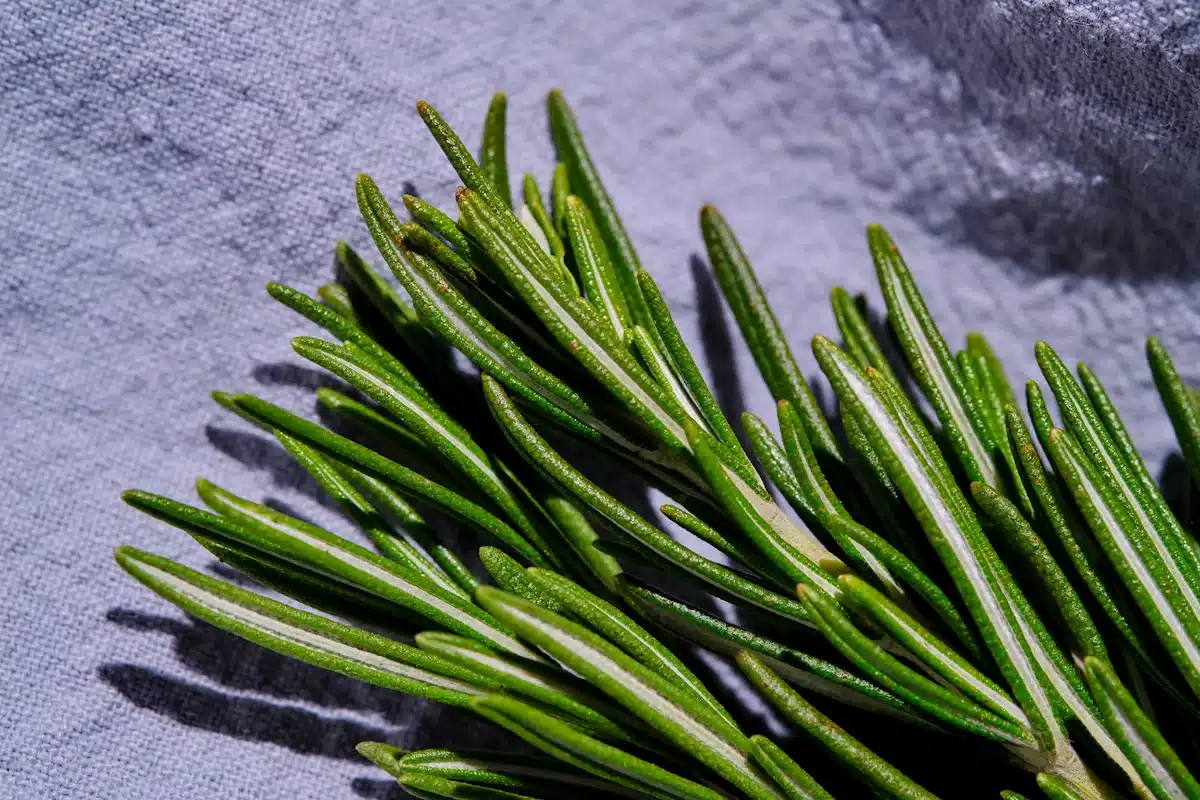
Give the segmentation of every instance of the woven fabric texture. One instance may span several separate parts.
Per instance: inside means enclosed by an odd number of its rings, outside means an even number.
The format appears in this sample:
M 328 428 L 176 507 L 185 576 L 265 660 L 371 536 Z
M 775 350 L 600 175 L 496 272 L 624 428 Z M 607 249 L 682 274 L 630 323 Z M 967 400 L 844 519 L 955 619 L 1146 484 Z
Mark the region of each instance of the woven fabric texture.
M 542 98 L 555 85 L 565 89 L 629 229 L 728 405 L 771 415 L 771 402 L 706 275 L 695 213 L 702 202 L 718 203 L 741 236 L 807 371 L 817 371 L 805 345 L 811 333 L 833 331 L 827 291 L 837 283 L 875 295 L 862 226 L 879 220 L 894 233 L 949 337 L 985 330 L 1017 379 L 1034 376 L 1034 333 L 1097 368 L 1157 470 L 1172 442 L 1141 355 L 1145 335 L 1164 336 L 1188 378 L 1197 378 L 1200 179 L 1200 11 L 1185 1 L 782 0 L 553 3 L 308 2 L 211 0 L 102 3 L 18 0 L 0 5 L 0 592 L 0 796 L 16 798 L 315 798 L 387 796 L 388 784 L 352 751 L 361 738 L 424 745 L 489 739 L 484 723 L 283 660 L 190 621 L 128 579 L 110 557 L 125 542 L 210 570 L 212 562 L 184 537 L 123 507 L 117 493 L 131 485 L 187 499 L 198 475 L 344 531 L 347 527 L 275 445 L 217 410 L 208 391 L 248 389 L 308 413 L 316 377 L 289 351 L 288 337 L 312 330 L 264 296 L 268 279 L 311 290 L 331 276 L 333 242 L 342 237 L 370 252 L 353 203 L 352 178 L 366 170 L 394 197 L 407 185 L 438 204 L 450 203 L 454 178 L 412 108 L 424 96 L 473 142 L 492 90 L 510 93 L 510 165 L 547 181 L 551 162 Z

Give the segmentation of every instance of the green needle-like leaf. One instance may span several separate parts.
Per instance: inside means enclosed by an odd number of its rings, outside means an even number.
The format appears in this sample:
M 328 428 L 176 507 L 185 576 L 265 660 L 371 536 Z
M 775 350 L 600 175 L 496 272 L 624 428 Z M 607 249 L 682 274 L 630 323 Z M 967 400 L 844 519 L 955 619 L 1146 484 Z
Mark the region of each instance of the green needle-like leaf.
M 593 547 L 599 536 L 578 506 L 565 497 L 551 496 L 544 499 L 544 506 L 547 513 L 580 560 L 586 567 L 589 574 L 599 581 L 600 585 L 611 593 L 615 590 L 615 582 L 622 570 L 616 560 Z
M 419 474 L 359 444 L 253 396 L 240 394 L 232 396 L 236 406 L 250 416 L 284 432 L 312 447 L 331 459 L 379 478 L 412 498 L 433 503 L 448 513 L 492 534 L 516 552 L 532 560 L 538 557 L 527 542 L 508 524 L 474 502 Z
M 423 100 L 418 100 L 416 108 L 419 114 L 453 168 L 465 186 L 481 195 L 498 211 L 504 211 L 511 214 L 511 197 L 506 201 L 500 195 L 495 185 L 474 159 L 461 140 L 436 110 Z
M 421 574 L 442 588 L 460 594 L 465 598 L 469 596 L 423 552 L 397 534 L 368 502 L 339 468 L 310 447 L 281 432 L 278 436 L 281 443 L 372 541 L 381 554 Z M 380 491 L 387 492 L 387 486 L 379 486 Z M 364 476 L 363 480 L 373 480 Z
M 749 649 L 791 684 L 823 695 L 848 705 L 933 728 L 913 707 L 891 693 L 860 677 L 856 672 L 788 647 L 776 641 L 711 616 L 694 607 L 663 595 L 626 577 L 625 596 L 641 614 L 677 636 L 717 653 L 733 657 L 743 649 Z
M 1020 464 L 1024 481 L 1030 486 L 1036 499 L 1040 519 L 1052 530 L 1069 559 L 1097 602 L 1129 643 L 1140 649 L 1139 640 L 1123 603 L 1110 592 L 1104 555 L 1095 544 L 1072 506 L 1063 500 L 1057 477 L 1048 473 L 1034 445 L 1025 421 L 1014 406 L 1007 406 L 1006 411 L 1007 428 Z M 1040 390 L 1032 382 L 1028 388 L 1030 409 L 1039 407 Z M 1046 448 L 1050 453 L 1047 439 Z
M 551 203 L 554 216 L 555 226 L 565 243 L 568 239 L 568 232 L 566 226 L 566 216 L 568 212 L 568 200 L 571 195 L 568 172 L 565 164 L 560 162 L 555 165 L 552 176 L 551 187 Z
M 725 464 L 712 446 L 713 439 L 700 431 L 693 423 L 687 426 L 691 448 L 705 476 L 713 487 L 720 501 L 755 547 L 788 578 L 797 583 L 810 584 L 832 596 L 837 595 L 837 589 L 826 569 L 840 565 L 839 561 L 828 554 L 811 533 L 805 530 L 809 546 L 804 549 L 793 545 L 792 541 L 783 540 L 727 475 Z M 818 564 L 831 565 L 824 568 Z
M 529 568 L 526 573 L 532 583 L 555 600 L 566 612 L 620 648 L 643 665 L 692 695 L 730 723 L 734 722 L 728 711 L 717 701 L 699 679 L 668 649 L 661 644 L 647 631 L 615 606 L 560 575 L 545 569 Z
M 1182 451 L 1194 481 L 1200 485 L 1200 413 L 1187 386 L 1183 381 L 1164 347 L 1158 339 L 1152 338 L 1147 341 L 1146 350 L 1156 387 L 1169 415 Z
M 405 195 L 403 199 L 404 205 L 417 223 L 441 237 L 453 248 L 453 252 L 474 270 L 482 271 L 488 279 L 497 283 L 499 287 L 505 287 L 502 277 L 479 246 L 463 228 L 453 219 L 440 210 L 412 195 Z M 396 218 L 395 228 L 390 231 L 393 236 L 399 235 L 403 238 L 409 228 Z M 387 201 L 380 194 L 378 201 L 387 207 Z M 370 181 L 366 176 L 360 175 L 357 182 Z M 369 228 L 371 220 L 364 218 Z M 360 198 L 360 212 L 362 203 Z
M 842 526 L 830 523 L 831 518 L 848 516 L 847 511 L 828 483 L 799 416 L 790 402 L 781 399 L 777 404 L 779 423 L 786 455 L 801 492 L 815 512 L 818 521 L 857 567 L 872 574 L 895 599 L 903 597 L 904 591 L 884 562 L 868 548 L 864 548 L 857 539 L 844 535 Z
M 386 443 L 381 449 L 389 448 L 400 451 L 424 453 L 427 449 L 424 442 L 392 418 L 388 417 L 371 407 L 327 386 L 321 386 L 316 391 L 316 399 L 321 406 L 343 417 L 362 432 L 362 436 Z M 237 405 L 231 401 L 218 400 L 222 406 L 235 413 L 240 413 Z
M 548 445 L 526 421 L 498 383 L 485 378 L 483 382 L 486 396 L 500 424 L 520 452 L 544 474 L 598 514 L 614 528 L 684 571 L 728 594 L 777 614 L 801 621 L 805 619 L 803 608 L 798 602 L 770 591 L 691 551 L 629 509 L 580 473 Z
M 889 313 L 889 319 L 917 381 L 936 412 L 954 452 L 969 477 L 992 486 L 997 486 L 998 475 L 987 445 L 982 437 L 983 424 L 968 396 L 962 377 L 945 341 L 933 320 L 895 244 L 881 227 L 874 225 L 868 227 L 868 242 Z
M 1160 569 L 1171 583 L 1163 583 L 1169 595 L 1177 595 L 1176 612 L 1188 627 L 1200 648 L 1200 567 L 1195 562 L 1197 554 L 1152 482 L 1149 489 L 1136 477 L 1135 468 L 1128 463 L 1086 395 L 1053 350 L 1044 343 L 1039 343 L 1036 350 L 1039 363 L 1054 393 L 1067 428 L 1098 470 L 1099 475 L 1132 512 L 1130 522 L 1134 529 L 1127 531 L 1147 552 L 1143 559 Z M 1108 424 L 1123 438 L 1123 426 L 1109 403 Z M 1092 384 L 1103 392 L 1097 380 Z
M 525 204 L 545 242 L 546 249 L 554 259 L 558 261 L 565 285 L 577 293 L 579 289 L 574 277 L 566 266 L 564 244 L 546 210 L 536 179 L 530 174 L 525 174 L 523 182 L 523 195 Z
M 846 352 L 852 356 L 861 369 L 872 367 L 890 379 L 897 381 L 890 364 L 869 325 L 854 298 L 842 287 L 835 287 L 831 293 L 831 302 L 838 327 L 844 340 Z
M 427 631 L 416 635 L 416 643 L 422 649 L 483 677 L 493 684 L 530 698 L 579 719 L 596 736 L 610 740 L 631 741 L 630 730 L 639 728 L 638 721 L 614 705 L 584 682 L 559 669 L 534 661 L 500 653 L 471 639 L 444 633 Z
M 275 299 L 336 336 L 344 342 L 352 342 L 364 350 L 367 354 L 414 391 L 428 397 L 428 392 L 412 374 L 408 368 L 354 323 L 299 291 L 278 283 L 267 283 L 267 291 Z
M 627 330 L 633 325 L 622 287 L 619 282 L 603 239 L 586 205 L 579 198 L 572 196 L 565 199 L 563 224 L 568 237 L 586 297 L 601 318 L 607 321 L 617 339 L 623 341 Z
M 624 787 L 643 792 L 654 798 L 679 798 L 683 800 L 728 800 L 725 796 L 707 787 L 678 775 L 624 751 L 588 736 L 577 729 L 516 699 L 500 695 L 486 695 L 476 699 L 471 706 L 480 714 L 514 733 L 531 744 L 565 762 Z
M 418 773 L 405 774 L 399 780 L 400 785 L 410 794 L 423 800 L 439 800 L 444 797 L 454 800 L 538 800 L 537 797 L 496 788 L 455 781 L 433 775 Z
M 1107 652 L 1103 640 L 1090 615 L 1064 573 L 1046 546 L 1037 535 L 1016 506 L 993 488 L 977 482 L 970 485 L 973 497 L 1007 541 L 1010 547 L 1022 557 L 1028 566 L 1027 572 L 1037 583 L 1038 587 L 1052 599 L 1071 632 L 1082 654 L 1107 658 Z
M 799 726 L 819 743 L 835 758 L 853 769 L 857 777 L 872 788 L 898 800 L 937 800 L 937 798 L 873 752 L 806 701 L 773 672 L 757 657 L 745 650 L 737 655 L 737 661 L 742 670 L 760 692 L 792 722 Z
M 924 548 L 917 542 L 921 532 L 905 513 L 903 499 L 889 475 L 882 459 L 853 417 L 843 409 L 840 416 L 853 457 L 849 461 L 849 468 L 859 489 L 865 494 L 870 508 L 881 522 L 881 530 L 887 534 L 890 541 L 901 549 L 914 561 L 927 569 Z
M 677 405 L 684 410 L 687 419 L 703 428 L 707 428 L 707 422 L 693 402 L 689 394 L 674 372 L 672 367 L 666 356 L 657 349 L 645 328 L 636 324 L 627 333 L 627 348 L 637 354 L 649 373 L 661 387 L 667 391 Z
M 481 169 L 494 186 L 499 197 L 511 204 L 511 192 L 507 160 L 506 137 L 506 122 L 507 96 L 502 92 L 496 92 L 490 102 L 485 120 L 479 161 Z
M 639 417 L 670 446 L 681 447 L 685 439 L 681 427 L 684 412 L 672 399 L 641 367 L 587 302 L 580 297 L 568 295 L 550 275 L 554 267 L 547 254 L 535 255 L 522 248 L 517 227 L 506 221 L 468 191 L 460 191 L 459 200 L 465 223 L 528 305 L 559 342 L 566 349 L 628 408 Z
M 644 326 L 656 336 L 652 320 L 638 284 L 637 275 L 640 265 L 636 252 L 620 218 L 599 176 L 573 114 L 560 91 L 554 90 L 548 96 L 547 100 L 550 122 L 550 131 L 559 160 L 564 165 L 572 193 L 579 197 L 587 207 L 603 239 L 632 321 Z
M 1097 468 L 1070 434 L 1060 429 L 1052 429 L 1048 437 L 1050 453 L 1058 469 L 1070 487 L 1090 527 L 1153 629 L 1194 691 L 1200 694 L 1200 637 L 1194 620 L 1188 617 L 1188 608 L 1181 603 L 1179 584 L 1161 559 L 1155 558 L 1156 548 L 1147 539 L 1147 534 L 1134 519 L 1127 504 L 1098 473 Z
M 1068 781 L 1054 774 L 1043 772 L 1037 775 L 1037 782 L 1038 786 L 1049 800 L 1090 800 L 1090 796 L 1082 792 Z
M 1092 694 L 1101 710 L 1106 726 L 1147 785 L 1159 800 L 1190 800 L 1200 797 L 1200 785 L 1120 681 L 1110 664 L 1100 658 L 1088 657 L 1085 661 L 1085 671 Z
M 557 600 L 543 591 L 531 582 L 526 574 L 524 566 L 497 548 L 485 546 L 479 549 L 480 560 L 489 574 L 497 585 L 511 593 L 541 605 L 553 611 L 560 612 L 562 607 Z
M 164 558 L 128 547 L 119 547 L 115 554 L 117 562 L 134 578 L 193 616 L 282 654 L 380 686 L 458 706 L 467 706 L 472 696 L 483 692 L 480 676 L 443 659 L 392 640 L 300 610 L 215 579 Z
M 814 338 L 813 351 L 842 402 L 870 440 L 949 571 L 985 641 L 1044 746 L 1054 741 L 1051 703 L 1006 600 L 1008 592 L 991 566 L 993 552 L 935 443 L 908 403 L 896 397 L 894 384 L 881 376 L 863 375 L 844 353 L 823 337 Z
M 980 736 L 1009 744 L 1022 745 L 1033 744 L 1028 732 L 1022 725 L 995 713 L 907 667 L 860 631 L 840 609 L 837 604 L 815 592 L 801 588 L 800 596 L 810 616 L 832 644 L 870 679 L 947 725 L 959 727 Z
M 447 629 L 525 657 L 536 657 L 531 651 L 505 632 L 495 620 L 457 594 L 446 591 L 422 576 L 318 527 L 246 500 L 202 480 L 197 486 L 206 503 L 225 516 L 218 516 L 163 497 L 135 490 L 125 492 L 123 498 L 134 507 L 190 533 L 197 530 L 208 536 L 227 539 L 350 585 L 411 610 Z
M 998 489 L 1011 490 L 1014 500 L 1020 507 L 1023 513 L 1030 517 L 1034 515 L 1033 502 L 1023 481 L 1015 453 L 1006 430 L 1005 408 L 1015 405 L 1015 396 L 1003 366 L 983 334 L 972 332 L 967 334 L 968 354 L 973 363 L 979 388 L 976 394 L 977 405 L 988 432 L 991 443 L 999 451 L 1007 470 L 1006 476 L 1010 481 L 1003 487 L 992 487 Z
M 192 537 L 219 560 L 255 581 L 311 608 L 374 630 L 395 632 L 407 636 L 427 625 L 420 616 L 385 600 L 340 582 L 229 540 L 205 536 L 197 531 L 191 531 Z
M 482 276 L 467 259 L 419 223 L 415 222 L 398 223 L 399 241 L 413 251 L 422 253 L 432 259 L 441 269 L 469 285 L 478 285 Z M 370 180 L 364 176 L 359 180 Z M 391 235 L 395 236 L 397 231 L 393 230 Z M 417 306 L 418 316 L 421 310 Z
M 355 285 L 367 298 L 376 311 L 387 321 L 408 347 L 419 357 L 428 363 L 437 364 L 442 362 L 446 355 L 445 348 L 422 326 L 414 309 L 346 243 L 338 242 L 337 253 L 340 265 L 350 275 Z
M 1177 554 L 1177 564 L 1193 593 L 1200 593 L 1200 547 L 1191 533 L 1185 531 L 1168 505 L 1163 494 L 1137 450 L 1120 416 L 1099 379 L 1085 364 L 1080 363 L 1078 369 L 1080 379 L 1096 413 L 1101 419 L 1113 443 L 1133 474 L 1133 480 L 1140 484 L 1142 495 L 1162 535 Z
M 768 773 L 790 800 L 833 800 L 833 796 L 826 791 L 776 744 L 762 735 L 751 736 L 750 750 L 753 760 Z
M 976 669 L 968 662 L 928 632 L 914 619 L 863 580 L 851 575 L 844 575 L 839 578 L 839 583 L 852 604 L 912 652 L 919 654 L 923 661 L 944 680 L 975 701 L 1020 727 L 1026 726 L 1025 716 L 1018 705 L 998 686 Z
M 422 517 L 395 491 L 385 482 L 366 474 L 339 464 L 335 467 L 367 496 L 372 504 L 382 512 L 400 523 L 401 539 L 411 548 L 410 557 L 419 572 L 433 574 L 422 562 L 432 561 L 440 567 L 443 575 L 447 576 L 470 596 L 478 583 L 465 564 L 447 547 L 439 542 Z
M 742 427 L 756 458 L 766 472 L 771 481 L 807 525 L 817 528 L 817 508 L 802 488 L 782 445 L 777 441 L 764 421 L 749 411 L 742 414 Z
M 595 634 L 563 617 L 513 595 L 486 586 L 477 591 L 477 600 L 485 608 L 516 630 L 522 638 L 536 646 L 607 694 L 679 747 L 753 798 L 777 798 L 778 794 L 757 770 L 752 767 L 748 758 L 748 741 L 728 720 Z
M 357 745 L 358 752 L 395 777 L 400 778 L 406 775 L 430 775 L 477 785 L 490 786 L 543 798 L 555 798 L 566 792 L 586 798 L 614 795 L 641 799 L 645 795 L 592 776 L 552 759 L 508 752 L 469 750 L 432 749 L 409 752 L 378 742 L 362 742 Z
M 807 432 L 815 447 L 833 458 L 838 458 L 836 440 L 795 359 L 754 272 L 727 222 L 713 206 L 704 206 L 700 216 L 701 227 L 709 257 L 719 284 L 749 345 L 760 372 L 776 400 L 786 400 L 792 403 L 803 419 Z
M 837 529 L 842 536 L 856 542 L 874 556 L 927 603 L 962 643 L 973 657 L 982 662 L 987 659 L 975 633 L 948 595 L 930 578 L 902 553 L 877 534 L 846 516 L 832 516 L 826 520 L 831 529 Z
M 317 290 L 316 294 L 323 304 L 352 324 L 361 326 L 360 318 L 353 305 L 352 299 L 348 290 L 343 284 L 333 281 L 321 285 Z
M 506 484 L 502 481 L 489 457 L 464 428 L 438 407 L 420 396 L 384 379 L 380 374 L 377 365 L 362 352 L 349 347 L 337 348 L 316 339 L 295 339 L 292 344 L 297 353 L 350 383 L 403 422 L 404 426 L 413 432 L 450 463 L 512 520 L 527 542 L 520 546 L 520 553 L 535 563 L 556 563 L 557 559 L 541 534 Z
M 773 563 L 755 549 L 740 542 L 734 542 L 693 514 L 677 506 L 665 505 L 659 508 L 663 515 L 683 528 L 728 556 L 736 562 L 743 564 L 763 579 L 790 593 L 793 583 L 780 573 Z
M 638 276 L 652 319 L 662 341 L 663 351 L 670 361 L 674 372 L 680 379 L 707 422 L 709 429 L 734 457 L 740 459 L 747 473 L 754 475 L 753 486 L 759 480 L 743 450 L 737 436 L 717 402 L 684 341 L 657 284 L 646 270 L 640 270 Z
M 378 190 L 368 177 L 361 175 L 358 184 L 359 206 L 378 247 L 396 276 L 412 297 L 424 320 L 444 338 L 480 366 L 550 416 L 578 433 L 600 437 L 596 429 L 605 430 L 587 402 L 577 393 L 526 355 L 520 347 L 483 317 L 429 262 L 415 257 L 393 244 L 381 220 L 392 214 Z M 619 437 L 609 432 L 610 439 Z

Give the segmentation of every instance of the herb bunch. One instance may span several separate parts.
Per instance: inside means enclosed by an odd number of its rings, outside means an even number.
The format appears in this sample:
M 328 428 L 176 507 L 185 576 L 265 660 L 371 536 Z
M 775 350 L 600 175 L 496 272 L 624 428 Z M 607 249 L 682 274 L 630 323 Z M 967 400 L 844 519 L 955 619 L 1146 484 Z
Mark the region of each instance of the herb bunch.
M 133 577 L 194 616 L 284 654 L 372 683 L 474 711 L 532 746 L 529 752 L 407 751 L 368 741 L 359 749 L 417 797 L 526 798 L 586 797 L 725 798 L 936 797 L 909 774 L 929 775 L 927 762 L 978 750 L 1015 787 L 1054 799 L 1200 798 L 1200 785 L 1184 764 L 1200 757 L 1200 551 L 1190 519 L 1168 505 L 1095 373 L 1082 363 L 1074 374 L 1048 344 L 1035 351 L 1060 422 L 1035 381 L 1026 385 L 1024 411 L 986 338 L 974 333 L 954 352 L 940 333 L 892 239 L 876 225 L 866 235 L 886 308 L 887 329 L 876 325 L 863 300 L 838 287 L 831 295 L 841 344 L 817 335 L 811 348 L 839 403 L 832 421 L 815 398 L 731 229 L 716 209 L 705 206 L 699 220 L 712 269 L 778 409 L 776 427 L 749 413 L 740 420 L 748 451 L 714 398 L 655 283 L 639 260 L 560 93 L 547 102 L 557 163 L 547 194 L 526 174 L 514 205 L 505 151 L 505 98 L 498 94 L 489 108 L 478 162 L 432 107 L 418 103 L 420 115 L 462 181 L 454 216 L 407 195 L 403 221 L 367 175 L 355 184 L 361 217 L 402 292 L 344 243 L 336 249 L 344 277 L 313 296 L 274 282 L 267 292 L 333 337 L 295 339 L 294 350 L 347 385 L 316 392 L 336 431 L 250 395 L 214 393 L 216 402 L 277 438 L 361 530 L 371 548 L 199 480 L 200 508 L 139 490 L 125 492 L 125 502 L 186 532 L 209 552 L 276 594 L 255 593 L 134 548 L 118 547 L 116 559 Z M 751 684 L 803 736 L 787 748 L 744 727 L 684 661 L 694 646 L 733 660 Z M 703 556 L 613 496 L 560 453 L 582 447 L 602 454 L 671 498 L 662 516 L 727 556 L 725 564 Z M 1162 345 L 1151 339 L 1147 359 L 1193 478 L 1200 481 L 1200 412 Z M 484 582 L 435 533 L 446 517 L 489 539 L 478 555 L 491 580 Z M 923 737 L 935 747 L 886 759 L 866 740 L 876 727 L 890 738 Z M 946 797 L 980 797 L 980 783 L 962 775 L 934 780 Z M 736 624 L 712 611 L 712 596 L 734 604 Z M 478 376 L 454 368 L 454 349 L 475 364 Z M 661 572 L 669 573 L 683 600 L 661 589 Z M 858 720 L 858 738 L 826 713 Z M 791 511 L 777 505 L 762 472 Z

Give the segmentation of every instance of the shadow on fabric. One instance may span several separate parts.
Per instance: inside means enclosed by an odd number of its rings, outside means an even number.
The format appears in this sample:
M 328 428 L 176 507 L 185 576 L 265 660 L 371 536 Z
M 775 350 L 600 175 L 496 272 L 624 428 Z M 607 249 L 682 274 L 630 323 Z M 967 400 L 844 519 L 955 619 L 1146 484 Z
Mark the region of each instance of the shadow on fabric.
M 929 60 L 939 71 L 956 77 L 957 97 L 942 99 L 941 116 L 964 128 L 955 133 L 975 176 L 962 176 L 967 194 L 949 221 L 927 221 L 937 235 L 966 242 L 984 253 L 1037 273 L 1068 273 L 1132 282 L 1196 278 L 1200 261 L 1200 102 L 1200 59 L 1182 47 L 1196 36 L 1194 23 L 1170 27 L 1150 42 L 1110 21 L 1089 24 L 1066 16 L 1057 4 L 999 3 L 983 0 L 839 0 L 845 14 L 866 24 L 877 25 L 888 40 Z M 928 195 L 912 196 L 900 209 L 921 221 L 928 210 Z M 971 147 L 969 125 L 978 124 L 993 144 Z

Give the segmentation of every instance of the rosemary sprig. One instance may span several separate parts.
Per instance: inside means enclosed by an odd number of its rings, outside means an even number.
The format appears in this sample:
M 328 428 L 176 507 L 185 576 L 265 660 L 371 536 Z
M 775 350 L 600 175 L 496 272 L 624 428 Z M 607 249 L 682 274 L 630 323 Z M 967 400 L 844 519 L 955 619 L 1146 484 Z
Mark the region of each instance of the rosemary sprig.
M 401 220 L 369 176 L 356 181 L 357 207 L 397 289 L 344 243 L 336 249 L 348 283 L 325 283 L 314 297 L 276 283 L 267 292 L 335 338 L 294 340 L 296 353 L 344 381 L 364 399 L 324 387 L 316 399 L 353 425 L 349 437 L 250 395 L 216 393 L 217 403 L 277 438 L 375 549 L 200 481 L 196 488 L 208 511 L 142 491 L 126 492 L 126 502 L 186 532 L 211 554 L 311 612 L 127 547 L 117 549 L 117 562 L 137 580 L 186 611 L 266 647 L 375 684 L 470 709 L 542 751 L 541 756 L 449 750 L 405 751 L 365 742 L 359 750 L 417 797 L 827 798 L 860 795 L 926 800 L 936 796 L 908 775 L 911 755 L 886 759 L 808 702 L 813 695 L 869 714 L 897 742 L 908 728 L 937 732 L 950 750 L 967 741 L 995 750 L 998 775 L 1028 771 L 1048 798 L 1200 798 L 1187 758 L 1200 724 L 1200 551 L 1191 528 L 1173 515 L 1096 373 L 1082 364 L 1076 379 L 1047 344 L 1035 351 L 1063 421 L 1057 425 L 1036 383 L 1026 389 L 1027 421 L 991 345 L 975 332 L 953 353 L 890 236 L 871 225 L 866 239 L 903 364 L 889 362 L 859 301 L 839 287 L 830 297 L 844 348 L 818 335 L 812 349 L 842 408 L 834 421 L 820 409 L 729 222 L 711 205 L 701 211 L 701 231 L 716 277 L 778 408 L 778 430 L 751 414 L 740 421 L 760 465 L 797 517 L 778 506 L 703 377 L 654 281 L 641 264 L 562 94 L 553 92 L 548 109 L 557 159 L 547 203 L 534 176 L 524 176 L 515 206 L 505 144 L 506 99 L 498 93 L 487 112 L 479 161 L 430 105 L 417 110 L 462 181 L 456 218 L 416 198 L 404 198 L 411 220 Z M 752 731 L 688 665 L 692 646 L 735 661 L 757 691 L 839 767 Z M 674 498 L 663 514 L 728 557 L 728 566 L 695 552 L 596 483 L 560 452 L 563 435 L 614 459 Z M 1192 473 L 1200 477 L 1200 421 L 1195 398 L 1159 342 L 1149 341 L 1149 365 Z M 491 538 L 479 553 L 488 581 L 436 539 L 430 518 L 446 516 Z M 451 347 L 479 367 L 478 380 L 450 367 Z M 978 796 L 971 776 L 962 776 L 947 797 Z M 736 606 L 736 622 L 704 605 L 713 596 Z M 687 602 L 660 587 L 660 572 L 675 576 Z

